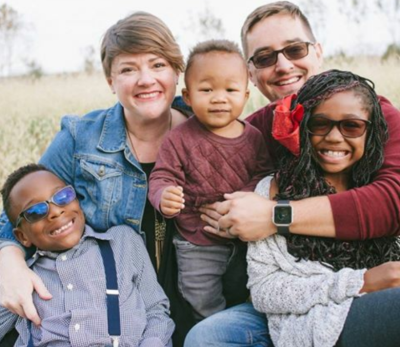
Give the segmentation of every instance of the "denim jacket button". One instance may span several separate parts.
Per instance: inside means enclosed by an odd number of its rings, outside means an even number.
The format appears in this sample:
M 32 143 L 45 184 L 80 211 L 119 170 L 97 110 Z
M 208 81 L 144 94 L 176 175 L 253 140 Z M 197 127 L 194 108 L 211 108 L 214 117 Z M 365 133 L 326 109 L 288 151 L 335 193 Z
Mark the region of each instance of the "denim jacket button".
M 101 165 L 99 169 L 98 173 L 100 177 L 104 176 L 105 172 L 105 166 L 103 165 Z

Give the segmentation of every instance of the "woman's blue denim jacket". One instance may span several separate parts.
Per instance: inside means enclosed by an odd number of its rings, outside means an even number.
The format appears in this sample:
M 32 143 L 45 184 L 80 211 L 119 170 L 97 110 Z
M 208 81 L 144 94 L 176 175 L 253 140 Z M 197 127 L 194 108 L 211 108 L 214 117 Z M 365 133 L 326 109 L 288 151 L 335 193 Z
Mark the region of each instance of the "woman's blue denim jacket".
M 89 113 L 83 117 L 73 116 L 64 116 L 61 122 L 61 128 L 40 160 L 42 164 L 52 171 L 66 183 L 74 186 L 87 222 L 96 232 L 104 232 L 113 226 L 124 224 L 129 225 L 145 239 L 145 235 L 141 230 L 141 221 L 146 201 L 148 187 L 146 175 L 127 145 L 122 104 L 118 103 L 110 109 L 94 111 Z M 3 211 L 0 218 L 0 248 L 12 242 L 22 248 L 14 236 L 11 224 Z M 191 110 L 180 96 L 174 99 L 172 106 L 187 116 L 191 114 Z
M 114 225 L 127 224 L 140 233 L 141 220 L 146 200 L 147 188 L 146 176 L 126 143 L 126 134 L 122 106 L 118 103 L 113 107 L 106 110 L 94 111 L 81 118 L 76 116 L 64 116 L 61 123 L 61 130 L 55 137 L 39 162 L 46 166 L 68 184 L 72 185 L 76 189 L 77 195 L 86 218 L 86 223 L 98 232 L 104 232 Z M 11 225 L 3 212 L 0 222 L 0 241 L 10 241 L 17 242 L 14 237 Z

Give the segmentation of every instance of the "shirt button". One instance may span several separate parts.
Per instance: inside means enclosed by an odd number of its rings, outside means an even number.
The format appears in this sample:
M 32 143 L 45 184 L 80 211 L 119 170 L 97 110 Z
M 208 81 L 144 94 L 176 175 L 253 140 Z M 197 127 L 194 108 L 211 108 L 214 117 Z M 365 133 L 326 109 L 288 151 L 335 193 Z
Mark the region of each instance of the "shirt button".
M 76 330 L 74 331 L 79 331 L 80 327 L 80 325 L 79 324 L 75 324 L 74 329 Z
M 67 285 L 67 289 L 71 291 L 73 290 L 73 286 L 71 283 Z
M 67 256 L 66 255 L 62 255 L 61 257 L 62 261 L 66 261 L 67 260 Z

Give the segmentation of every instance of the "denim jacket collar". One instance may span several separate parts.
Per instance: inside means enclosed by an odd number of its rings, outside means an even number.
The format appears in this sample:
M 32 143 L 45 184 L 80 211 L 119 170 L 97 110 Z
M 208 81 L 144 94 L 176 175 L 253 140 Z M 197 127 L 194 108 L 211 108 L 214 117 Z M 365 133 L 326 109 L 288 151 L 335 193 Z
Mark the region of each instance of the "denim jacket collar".
M 122 105 L 118 102 L 115 106 L 107 110 L 107 115 L 106 115 L 101 134 L 97 148 L 104 152 L 111 153 L 121 151 L 125 149 L 126 145 L 126 130 L 125 126 L 123 109 Z

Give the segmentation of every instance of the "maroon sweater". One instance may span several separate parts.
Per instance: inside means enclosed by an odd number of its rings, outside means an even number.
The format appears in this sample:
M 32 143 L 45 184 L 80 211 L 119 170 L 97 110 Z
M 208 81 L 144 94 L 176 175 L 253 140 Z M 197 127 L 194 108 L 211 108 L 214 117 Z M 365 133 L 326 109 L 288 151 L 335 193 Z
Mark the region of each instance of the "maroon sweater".
M 345 240 L 359 240 L 400 234 L 400 113 L 385 97 L 378 97 L 389 128 L 389 140 L 385 147 L 384 156 L 384 162 L 382 167 L 369 185 L 328 196 L 331 204 L 335 225 L 337 238 Z M 276 150 L 278 144 L 272 137 L 271 133 L 274 104 L 272 103 L 250 115 L 246 120 L 262 132 L 268 153 L 273 163 L 277 165 Z
M 189 120 L 172 130 L 161 146 L 155 166 L 150 176 L 149 189 L 149 200 L 156 209 L 160 211 L 161 194 L 167 186 L 183 186 L 185 207 L 175 218 L 177 229 L 186 240 L 196 245 L 210 245 L 231 242 L 231 240 L 208 233 L 203 230 L 206 224 L 201 220 L 198 208 L 205 204 L 223 200 L 223 194 L 238 191 L 253 191 L 256 185 L 268 172 L 266 165 L 267 161 L 263 136 L 256 128 L 244 121 L 244 132 L 238 138 L 227 138 L 219 136 L 209 131 L 193 115 Z

